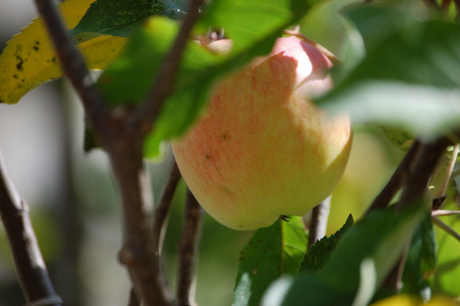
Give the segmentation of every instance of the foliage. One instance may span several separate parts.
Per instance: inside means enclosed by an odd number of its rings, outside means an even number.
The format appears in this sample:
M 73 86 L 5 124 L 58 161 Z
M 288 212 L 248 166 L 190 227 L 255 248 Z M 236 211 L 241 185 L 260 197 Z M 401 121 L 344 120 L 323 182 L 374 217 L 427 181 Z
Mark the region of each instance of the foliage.
M 305 255 L 302 261 L 299 269 L 297 274 L 308 273 L 319 274 L 322 269 L 328 264 L 330 256 L 334 251 L 339 240 L 353 225 L 353 218 L 350 214 L 342 228 L 335 233 L 329 237 L 324 237 L 313 244 Z

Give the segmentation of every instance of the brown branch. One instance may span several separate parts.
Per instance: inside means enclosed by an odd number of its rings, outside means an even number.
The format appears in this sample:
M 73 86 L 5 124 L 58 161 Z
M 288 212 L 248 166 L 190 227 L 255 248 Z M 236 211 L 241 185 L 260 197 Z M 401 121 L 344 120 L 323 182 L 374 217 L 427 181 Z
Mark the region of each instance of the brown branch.
M 107 134 L 109 127 L 107 124 L 109 117 L 109 112 L 86 67 L 85 61 L 79 51 L 76 49 L 67 33 L 56 7 L 51 0 L 35 0 L 36 5 L 48 30 L 49 35 L 55 47 L 62 68 L 65 74 L 75 88 L 81 99 L 87 115 L 89 119 L 89 123 L 94 130 L 96 134 L 103 133 Z
M 428 183 L 439 161 L 447 148 L 452 143 L 446 138 L 442 138 L 431 144 L 424 144 L 421 149 L 417 159 L 414 165 L 414 169 L 405 187 L 397 205 L 397 209 L 400 210 L 414 202 L 423 198 L 428 190 Z
M 145 181 L 145 174 L 142 162 L 142 150 L 144 138 L 150 131 L 162 105 L 166 98 L 173 90 L 173 82 L 180 65 L 180 59 L 193 26 L 199 15 L 199 9 L 204 0 L 191 0 L 188 12 L 177 37 L 159 72 L 148 98 L 136 112 L 126 112 L 123 117 L 116 120 L 110 114 L 94 84 L 91 80 L 82 57 L 69 39 L 56 9 L 51 0 L 35 0 L 39 11 L 43 18 L 56 49 L 64 71 L 81 97 L 89 122 L 102 145 L 109 155 L 113 171 L 119 185 L 122 201 L 125 231 L 125 243 L 119 254 L 121 262 L 127 266 L 136 291 L 136 295 L 141 298 L 144 305 L 173 305 L 173 298 L 160 265 L 153 240 L 149 213 L 146 208 L 149 204 L 150 196 L 150 187 Z
M 438 163 L 448 147 L 451 143 L 448 139 L 442 138 L 431 144 L 423 144 L 416 160 L 412 171 L 397 205 L 396 208 L 399 211 L 424 198 L 428 190 L 428 183 Z M 401 288 L 401 280 L 408 249 L 406 249 L 398 262 L 394 267 L 385 280 L 383 285 L 386 289 L 396 293 Z
M 327 225 L 331 202 L 331 195 L 328 198 L 312 209 L 311 219 L 309 227 L 308 249 L 318 240 L 322 238 L 326 235 Z
M 157 77 L 146 99 L 135 116 L 132 121 L 132 127 L 136 130 L 140 129 L 144 135 L 150 132 L 165 100 L 174 91 L 174 83 L 175 77 L 179 69 L 183 51 L 184 51 L 191 32 L 194 25 L 199 16 L 200 8 L 203 4 L 205 0 L 191 0 L 188 8 L 187 13 L 180 30 L 172 47 L 169 53 L 166 57 L 161 67 L 158 72 Z
M 421 147 L 421 143 L 416 140 L 413 144 L 400 164 L 386 185 L 383 189 L 375 199 L 368 209 L 365 214 L 366 215 L 375 210 L 387 208 L 392 200 L 396 194 L 409 178 L 411 170 L 417 157 Z
M 187 189 L 186 201 L 183 226 L 181 240 L 179 246 L 178 284 L 177 291 L 177 297 L 178 305 L 181 306 L 196 305 L 195 298 L 195 272 L 197 263 L 198 251 L 204 214 L 203 210 L 191 192 Z
M 134 143 L 127 144 L 122 142 L 115 148 L 111 148 L 110 155 L 112 167 L 120 189 L 122 200 L 124 222 L 125 240 L 124 245 L 119 254 L 120 261 L 127 266 L 136 291 L 136 295 L 142 299 L 143 305 L 149 306 L 166 305 L 173 305 L 174 303 L 172 295 L 160 265 L 159 259 L 155 254 L 155 248 L 153 244 L 149 207 L 151 199 L 151 191 L 143 165 L 142 145 L 138 141 L 134 139 Z
M 6 164 L 0 151 L 0 214 L 5 230 L 13 256 L 17 275 L 28 305 L 52 305 L 59 306 L 62 302 L 61 298 L 57 295 L 49 277 L 46 267 L 39 248 L 29 215 L 29 210 L 28 206 L 25 202 L 21 201 L 20 196 L 13 183 L 7 171 Z
M 134 288 L 132 288 L 130 292 L 129 300 L 128 302 L 128 306 L 140 306 L 141 304 L 137 296 Z
M 155 253 L 159 256 L 161 255 L 163 241 L 167 225 L 167 221 L 169 214 L 171 203 L 178 184 L 181 178 L 180 172 L 174 157 L 173 155 L 169 176 L 162 194 L 161 198 L 157 207 L 155 208 L 153 220 L 153 241 L 155 249 Z

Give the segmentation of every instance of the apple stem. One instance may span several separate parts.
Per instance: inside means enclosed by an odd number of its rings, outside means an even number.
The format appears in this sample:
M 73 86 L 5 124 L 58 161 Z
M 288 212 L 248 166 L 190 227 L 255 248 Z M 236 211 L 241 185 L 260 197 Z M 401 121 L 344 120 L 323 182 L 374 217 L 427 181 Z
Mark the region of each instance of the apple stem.
M 185 208 L 181 239 L 179 246 L 178 280 L 177 287 L 177 305 L 180 306 L 196 305 L 195 298 L 196 279 L 195 274 L 198 258 L 198 251 L 204 217 L 204 211 L 188 188 L 187 189 Z
M 311 220 L 309 227 L 309 236 L 307 250 L 318 240 L 322 238 L 326 235 L 327 226 L 330 209 L 331 201 L 331 196 L 328 197 L 318 205 L 312 209 Z

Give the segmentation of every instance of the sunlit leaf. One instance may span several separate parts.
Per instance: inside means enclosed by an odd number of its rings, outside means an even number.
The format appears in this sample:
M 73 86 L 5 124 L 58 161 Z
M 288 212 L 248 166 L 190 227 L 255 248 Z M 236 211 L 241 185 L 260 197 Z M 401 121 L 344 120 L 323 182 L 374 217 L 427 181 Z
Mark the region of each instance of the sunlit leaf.
M 319 273 L 326 265 L 329 261 L 330 257 L 341 237 L 352 227 L 354 222 L 351 213 L 342 227 L 335 233 L 329 237 L 324 237 L 316 242 L 312 245 L 303 259 L 299 271 L 298 270 L 299 275 L 303 273 Z
M 288 288 L 278 289 L 279 285 L 283 286 L 282 280 L 278 283 L 273 283 L 266 295 L 277 290 L 285 292 L 279 303 L 269 305 L 362 305 L 367 305 L 376 289 L 381 285 L 384 279 L 399 258 L 408 238 L 419 223 L 425 210 L 424 205 L 417 203 L 407 210 L 396 214 L 393 210 L 377 211 L 367 216 L 355 224 L 340 240 L 336 250 L 333 254 L 330 262 L 319 275 L 308 273 L 301 276 L 289 284 Z
M 36 19 L 19 34 L 9 41 L 0 57 L 0 102 L 9 103 L 16 103 L 28 92 L 45 82 L 61 77 L 63 74 L 56 54 L 47 33 L 41 17 Z M 87 64 L 90 69 L 103 69 L 117 56 L 126 42 L 126 38 L 119 38 L 108 36 L 103 36 L 81 44 L 80 43 L 79 48 L 83 53 L 86 59 Z M 84 14 L 90 5 L 95 0 L 70 0 L 58 5 L 60 11 L 65 21 L 68 28 L 74 27 Z
M 263 228 L 256 231 L 240 256 L 240 260 L 234 293 L 234 301 L 233 305 L 259 305 L 261 297 L 271 282 L 282 275 L 287 274 L 294 275 L 299 267 L 300 262 L 306 251 L 307 237 L 303 227 L 303 223 L 300 217 L 291 217 L 285 221 L 280 219 L 273 225 L 267 228 Z

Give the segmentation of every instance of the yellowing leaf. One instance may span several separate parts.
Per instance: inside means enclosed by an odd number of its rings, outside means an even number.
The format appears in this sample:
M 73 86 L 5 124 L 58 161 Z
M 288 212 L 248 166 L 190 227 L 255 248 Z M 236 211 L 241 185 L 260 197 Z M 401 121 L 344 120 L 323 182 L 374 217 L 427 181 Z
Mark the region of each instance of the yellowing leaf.
M 459 306 L 460 304 L 454 300 L 450 298 L 441 296 L 436 296 L 432 298 L 429 302 L 425 304 L 420 298 L 412 295 L 405 295 L 401 294 L 403 295 L 398 295 L 389 297 L 371 305 L 372 306 Z
M 63 75 L 53 46 L 49 38 L 41 17 L 38 17 L 19 34 L 14 36 L 8 43 L 0 57 L 0 102 L 11 104 L 16 103 L 27 93 L 38 86 L 43 83 L 60 77 Z M 101 36 L 78 45 L 85 58 L 89 69 L 104 69 L 119 53 L 128 39 L 119 37 L 107 36 Z M 68 29 L 75 27 L 86 11 L 94 0 L 70 0 L 58 5 L 59 10 L 64 19 Z

